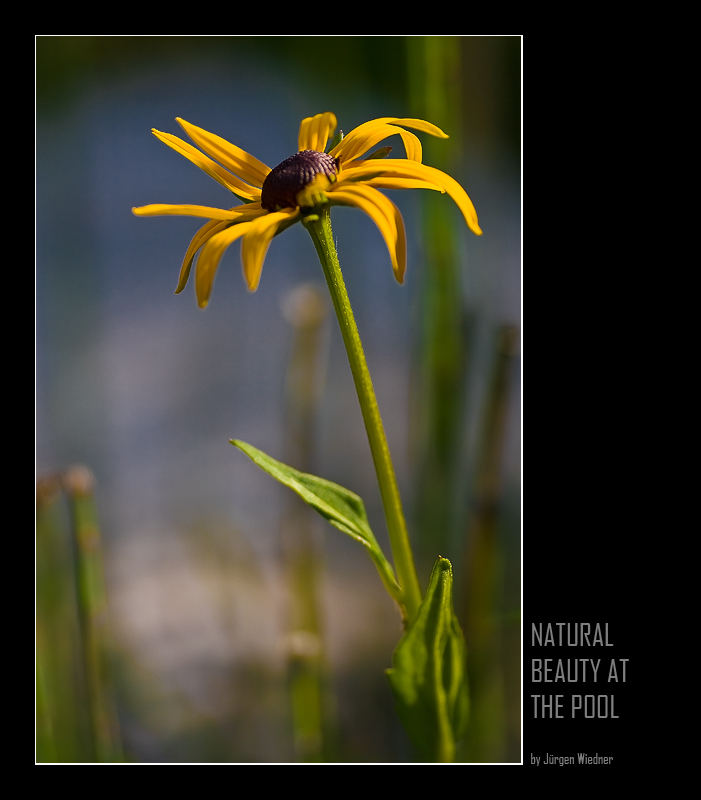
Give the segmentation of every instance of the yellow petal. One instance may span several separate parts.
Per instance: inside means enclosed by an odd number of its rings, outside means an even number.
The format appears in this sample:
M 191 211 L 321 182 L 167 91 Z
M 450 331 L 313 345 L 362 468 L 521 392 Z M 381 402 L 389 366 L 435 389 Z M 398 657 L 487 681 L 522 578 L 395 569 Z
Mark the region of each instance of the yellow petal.
M 435 184 L 445 190 L 458 206 L 469 228 L 477 235 L 481 233 L 475 208 L 466 192 L 459 183 L 445 173 L 435 168 L 412 161 L 399 159 L 384 159 L 363 161 L 352 164 L 339 175 L 338 189 L 344 188 L 343 184 L 347 181 L 353 182 L 358 180 L 383 177 L 412 178 Z
M 375 189 L 366 185 L 354 184 L 347 184 L 329 194 L 329 198 L 332 204 L 340 204 L 356 206 L 366 213 L 375 223 L 383 236 L 389 252 L 395 277 L 399 283 L 403 283 L 406 267 L 406 238 L 404 222 L 401 213 L 391 200 Z
M 435 184 L 422 180 L 410 178 L 388 177 L 381 176 L 362 180 L 362 184 L 384 189 L 428 189 L 445 193 L 445 189 Z
M 189 245 L 183 260 L 179 276 L 178 284 L 175 291 L 176 294 L 181 293 L 187 283 L 194 258 L 198 250 L 216 233 L 230 226 L 227 221 L 211 220 L 199 229 L 191 241 Z
M 412 133 L 401 128 L 397 128 L 397 130 L 402 139 L 405 149 L 407 159 L 422 163 L 422 146 L 420 140 Z
M 199 307 L 204 308 L 208 304 L 214 280 L 222 257 L 227 248 L 235 241 L 246 234 L 255 223 L 250 221 L 246 221 L 229 227 L 211 236 L 204 246 L 197 262 L 195 282 L 196 294 Z
M 299 209 L 288 209 L 269 213 L 251 223 L 242 242 L 241 254 L 243 273 L 248 288 L 251 292 L 256 291 L 259 283 L 265 256 L 271 241 L 277 232 L 292 222 L 299 214 Z
M 424 120 L 413 118 L 396 118 L 389 117 L 381 118 L 379 121 L 410 128 L 432 135 L 439 138 L 449 138 L 449 136 L 437 126 Z
M 298 151 L 310 149 L 309 142 L 311 138 L 310 133 L 310 129 L 313 121 L 313 117 L 305 117 L 300 123 L 298 134 Z
M 174 135 L 152 129 L 153 134 L 161 141 L 189 160 L 218 182 L 241 198 L 248 200 L 259 198 L 261 193 L 259 188 L 248 185 L 216 163 L 191 145 Z
M 337 120 L 335 115 L 331 112 L 323 112 L 312 117 L 308 117 L 302 120 L 299 131 L 298 140 L 298 150 L 300 151 L 309 149 L 321 152 L 325 151 L 329 136 L 334 132 L 337 126 Z
M 385 123 L 379 122 L 373 120 L 362 124 L 358 126 L 348 133 L 344 137 L 336 146 L 329 151 L 329 155 L 340 158 L 343 163 L 349 161 L 353 158 L 353 153 L 362 154 L 375 144 L 390 135 L 385 132 L 387 127 Z
M 373 121 L 359 126 L 352 131 L 337 145 L 330 151 L 330 155 L 339 158 L 342 165 L 347 165 L 365 153 L 379 142 L 393 135 L 400 135 L 403 141 L 408 158 L 420 162 L 422 158 L 422 149 L 420 141 L 414 134 L 399 127 L 388 124 L 383 121 Z
M 259 202 L 257 212 L 255 207 L 249 210 L 249 206 L 243 206 L 232 209 L 221 209 L 207 206 L 184 204 L 153 204 L 132 208 L 132 212 L 137 216 L 167 216 L 171 215 L 201 217 L 213 220 L 235 220 L 241 217 L 253 216 L 262 213 Z
M 271 171 L 269 167 L 250 154 L 219 136 L 204 130 L 180 118 L 176 119 L 193 141 L 207 153 L 249 184 L 261 188 L 267 174 Z

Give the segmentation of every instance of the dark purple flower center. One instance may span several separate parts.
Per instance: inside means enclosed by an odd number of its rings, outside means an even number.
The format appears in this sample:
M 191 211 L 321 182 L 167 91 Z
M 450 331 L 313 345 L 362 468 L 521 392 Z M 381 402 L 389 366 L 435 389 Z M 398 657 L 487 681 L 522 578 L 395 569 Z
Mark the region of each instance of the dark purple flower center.
M 298 205 L 297 198 L 298 193 L 314 180 L 317 175 L 322 174 L 331 180 L 335 180 L 338 170 L 337 161 L 326 153 L 310 150 L 305 150 L 297 153 L 284 160 L 267 175 L 262 187 L 261 204 L 264 209 L 271 211 L 281 208 L 294 207 Z

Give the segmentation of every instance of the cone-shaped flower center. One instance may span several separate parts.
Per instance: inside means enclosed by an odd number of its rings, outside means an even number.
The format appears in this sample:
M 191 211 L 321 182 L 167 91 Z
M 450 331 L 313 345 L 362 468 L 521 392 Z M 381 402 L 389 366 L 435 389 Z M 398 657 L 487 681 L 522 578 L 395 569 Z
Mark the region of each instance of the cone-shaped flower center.
M 281 208 L 294 207 L 300 205 L 297 199 L 299 193 L 320 175 L 325 177 L 330 182 L 335 182 L 338 170 L 336 159 L 325 153 L 312 150 L 304 150 L 292 155 L 270 171 L 262 185 L 261 204 L 264 209 L 271 211 Z

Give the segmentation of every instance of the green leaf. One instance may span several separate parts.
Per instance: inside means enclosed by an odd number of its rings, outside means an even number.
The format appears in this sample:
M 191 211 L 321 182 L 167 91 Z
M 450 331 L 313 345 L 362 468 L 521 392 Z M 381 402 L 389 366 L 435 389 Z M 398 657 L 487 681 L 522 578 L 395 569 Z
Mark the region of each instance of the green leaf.
M 262 451 L 240 440 L 229 440 L 232 444 L 249 456 L 254 463 L 278 481 L 294 491 L 308 504 L 337 528 L 361 543 L 366 549 L 374 562 L 389 593 L 401 606 L 401 591 L 398 585 L 391 566 L 385 557 L 370 527 L 363 501 L 358 495 L 337 484 L 311 474 L 301 472 L 271 457 Z
M 344 134 L 342 130 L 338 130 L 333 137 L 326 148 L 326 152 L 329 152 L 341 142 L 344 138 Z
M 370 154 L 365 156 L 365 160 L 374 159 L 382 159 L 387 157 L 392 150 L 392 146 L 385 146 L 377 149 Z
M 449 762 L 454 760 L 456 743 L 463 734 L 467 720 L 469 705 L 466 663 L 467 650 L 462 632 L 453 608 L 452 597 L 453 574 L 450 560 L 439 556 L 434 566 L 427 591 L 415 619 L 395 649 L 392 668 L 386 671 L 395 696 L 398 714 L 410 738 L 422 756 L 431 761 Z

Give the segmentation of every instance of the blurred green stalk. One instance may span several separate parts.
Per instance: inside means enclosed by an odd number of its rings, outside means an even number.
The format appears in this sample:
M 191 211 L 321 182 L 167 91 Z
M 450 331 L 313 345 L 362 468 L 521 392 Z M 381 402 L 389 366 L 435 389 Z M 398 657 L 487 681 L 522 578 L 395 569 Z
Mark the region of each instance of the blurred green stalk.
M 437 554 L 454 555 L 457 535 L 457 469 L 462 436 L 467 349 L 467 320 L 462 300 L 462 275 L 464 268 L 459 247 L 458 220 L 447 211 L 442 197 L 423 192 L 422 203 L 426 264 L 416 275 L 422 282 L 418 295 L 421 299 L 419 357 L 416 367 L 416 402 L 412 410 L 413 456 L 417 467 L 415 499 L 413 511 L 417 533 L 417 553 L 422 562 L 432 564 Z M 460 163 L 462 155 L 461 41 L 459 37 L 407 37 L 408 89 L 412 115 L 437 123 L 451 137 L 438 145 L 429 137 L 424 144 L 425 162 L 439 168 Z
M 502 545 L 499 539 L 499 513 L 501 509 L 504 439 L 518 333 L 512 325 L 498 329 L 478 446 L 474 487 L 468 522 L 464 588 L 462 604 L 466 638 L 468 643 L 471 692 L 471 721 L 465 745 L 466 759 L 478 761 L 500 761 L 507 757 L 508 722 L 505 693 L 506 678 L 502 647 L 504 620 Z
M 76 589 L 84 669 L 88 698 L 88 707 L 94 760 L 98 762 L 115 762 L 123 760 L 120 731 L 115 705 L 110 671 L 111 649 L 106 593 L 103 570 L 103 554 L 94 493 L 94 478 L 86 467 L 76 466 L 65 472 L 63 482 L 69 504 L 74 547 Z
M 294 747 L 297 758 L 305 762 L 318 762 L 324 760 L 329 747 L 327 732 L 331 704 L 328 698 L 321 614 L 321 590 L 322 558 L 314 527 L 305 508 L 293 500 L 286 509 L 282 529 L 282 559 L 286 576 L 287 596 L 286 642 L 287 674 Z M 323 381 L 322 352 L 328 309 L 324 294 L 316 287 L 305 285 L 297 287 L 285 297 L 283 310 L 292 332 L 284 398 L 287 460 L 306 472 L 312 472 L 315 431 L 320 392 Z
M 52 476 L 40 480 L 37 485 L 36 508 L 36 628 L 35 636 L 36 686 L 36 759 L 38 763 L 56 762 L 63 763 L 91 760 L 90 733 L 86 713 L 86 698 L 80 650 L 80 630 L 75 599 L 74 564 L 60 476 Z

